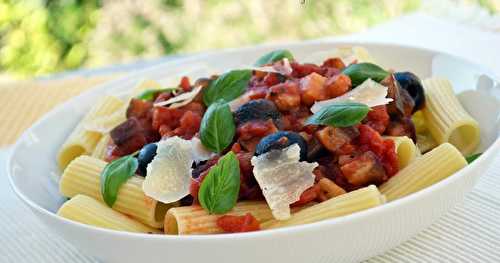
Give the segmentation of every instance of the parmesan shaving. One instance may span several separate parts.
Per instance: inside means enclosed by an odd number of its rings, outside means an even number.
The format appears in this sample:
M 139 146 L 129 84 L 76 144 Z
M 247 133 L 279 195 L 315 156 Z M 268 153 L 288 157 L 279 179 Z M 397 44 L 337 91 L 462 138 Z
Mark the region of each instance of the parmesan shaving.
M 292 73 L 293 69 L 288 59 L 289 58 L 284 58 L 283 61 L 283 65 L 277 65 L 275 64 L 271 66 L 254 67 L 252 66 L 244 68 L 247 69 L 264 72 L 273 73 L 278 73 L 284 75 L 289 75 Z
M 216 154 L 207 149 L 203 144 L 202 144 L 200 139 L 196 137 L 194 137 L 189 141 L 191 142 L 192 152 L 192 157 L 194 161 L 194 162 L 198 163 L 202 161 L 208 160 L 216 156 Z
M 319 165 L 316 163 L 300 162 L 300 148 L 297 143 L 281 150 L 273 150 L 265 154 L 258 156 L 254 156 L 251 161 L 252 165 L 254 166 L 253 171 L 255 177 L 271 210 L 274 217 L 279 220 L 286 220 L 291 216 L 290 211 L 290 204 L 299 200 L 300 196 L 303 192 L 314 184 L 314 179 L 313 170 Z
M 194 100 L 194 99 L 202 89 L 202 86 L 196 86 L 192 91 L 183 93 L 179 95 L 169 99 L 166 101 L 161 102 L 154 104 L 155 107 L 159 106 L 163 106 L 170 105 L 171 108 L 176 108 L 181 107 L 188 104 Z
M 192 142 L 182 139 L 176 136 L 158 142 L 157 154 L 152 161 L 147 167 L 147 175 L 143 183 L 142 188 L 146 195 L 156 200 L 166 203 L 171 203 L 179 200 L 189 194 L 189 189 L 190 185 L 193 159 L 192 148 Z
M 234 112 L 241 106 L 251 100 L 250 95 L 250 93 L 246 92 L 248 93 L 245 93 L 239 97 L 233 100 L 228 103 L 229 106 L 231 111 Z
M 352 90 L 346 93 L 341 96 L 331 99 L 317 102 L 311 107 L 311 112 L 315 113 L 319 111 L 323 108 L 337 102 L 342 102 L 346 101 L 357 102 L 364 104 L 370 107 L 373 107 L 387 104 L 393 100 L 390 98 L 386 98 L 388 90 L 388 88 L 370 79 L 368 79 Z

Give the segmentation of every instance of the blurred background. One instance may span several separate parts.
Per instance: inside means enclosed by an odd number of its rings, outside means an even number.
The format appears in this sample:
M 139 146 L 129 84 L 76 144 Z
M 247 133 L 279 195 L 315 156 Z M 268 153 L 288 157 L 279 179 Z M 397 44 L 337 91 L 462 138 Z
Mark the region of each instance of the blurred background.
M 81 68 L 94 68 L 160 57 L 169 54 L 195 52 L 204 50 L 248 45 L 266 42 L 301 40 L 359 32 L 379 23 L 410 12 L 419 11 L 441 16 L 475 19 L 496 16 L 500 13 L 500 0 L 352 0 L 254 0 L 250 1 L 214 0 L 60 0 L 0 0 L 0 81 L 29 78 Z

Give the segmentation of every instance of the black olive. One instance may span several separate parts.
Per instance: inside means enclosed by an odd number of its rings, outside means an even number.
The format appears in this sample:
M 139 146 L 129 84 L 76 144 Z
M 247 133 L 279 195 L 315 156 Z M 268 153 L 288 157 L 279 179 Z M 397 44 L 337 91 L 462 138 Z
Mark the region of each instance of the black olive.
M 425 96 L 423 87 L 419 78 L 414 74 L 410 72 L 398 72 L 393 74 L 400 85 L 400 87 L 407 91 L 415 102 L 415 107 L 413 108 L 413 112 L 422 109 L 425 103 Z
M 300 148 L 300 160 L 303 161 L 307 159 L 307 155 L 308 149 L 307 144 L 304 138 L 300 135 L 298 133 L 285 131 L 279 131 L 269 135 L 261 139 L 259 143 L 257 144 L 255 152 L 255 156 L 257 156 L 268 152 L 272 150 L 279 150 L 287 147 L 294 144 L 298 144 Z
M 151 143 L 144 146 L 143 147 L 139 152 L 137 159 L 139 164 L 138 169 L 140 174 L 144 176 L 146 176 L 146 169 L 148 164 L 152 161 L 156 154 L 157 147 L 157 143 Z
M 188 195 L 184 197 L 179 201 L 180 206 L 189 206 L 193 204 L 193 200 L 194 200 L 192 196 L 190 195 Z
M 236 122 L 240 124 L 245 123 L 252 120 L 267 120 L 271 118 L 274 123 L 278 125 L 280 121 L 281 115 L 276 106 L 272 101 L 265 99 L 259 99 L 255 100 L 252 100 L 240 106 L 234 113 L 235 118 Z

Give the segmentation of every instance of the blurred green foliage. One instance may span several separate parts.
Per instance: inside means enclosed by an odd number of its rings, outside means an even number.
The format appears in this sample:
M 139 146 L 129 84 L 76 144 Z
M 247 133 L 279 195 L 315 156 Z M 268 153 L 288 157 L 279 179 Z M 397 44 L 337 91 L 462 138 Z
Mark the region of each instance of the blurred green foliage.
M 0 70 L 25 75 L 36 75 L 79 67 L 84 63 L 88 55 L 88 36 L 95 28 L 101 4 L 101 0 L 64 0 L 60 1 L 54 0 L 30 0 L 26 1 L 10 0 L 0 0 Z
M 300 0 L 244 0 L 240 1 L 228 0 L 128 0 L 124 1 L 102 0 L 0 0 L 0 71 L 17 76 L 33 76 L 82 67 L 92 67 L 128 61 L 139 58 L 149 58 L 177 52 L 191 52 L 214 48 L 232 47 L 265 42 L 316 38 L 359 31 L 377 23 L 419 8 L 421 0 L 307 0 L 302 5 Z M 491 0 L 476 0 L 491 9 Z

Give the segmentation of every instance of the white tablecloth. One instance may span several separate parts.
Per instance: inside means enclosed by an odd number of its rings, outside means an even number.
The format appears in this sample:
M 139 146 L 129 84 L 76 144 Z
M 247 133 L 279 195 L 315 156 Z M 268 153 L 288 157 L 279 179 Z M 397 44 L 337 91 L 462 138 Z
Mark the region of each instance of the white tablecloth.
M 405 243 L 379 256 L 372 258 L 368 262 L 500 262 L 500 156 L 498 156 L 490 170 L 484 174 L 477 185 L 464 201 L 432 226 Z M 367 40 L 407 44 L 438 49 L 459 55 L 494 69 L 500 76 L 500 36 L 492 33 L 476 31 L 476 29 L 443 21 L 427 16 L 417 14 L 401 18 L 380 26 L 362 34 L 346 37 L 350 39 Z M 5 173 L 5 162 L 9 149 L 2 149 L 0 153 L 0 262 L 98 262 L 91 257 L 83 254 L 76 248 L 48 231 L 14 195 L 9 186 Z

